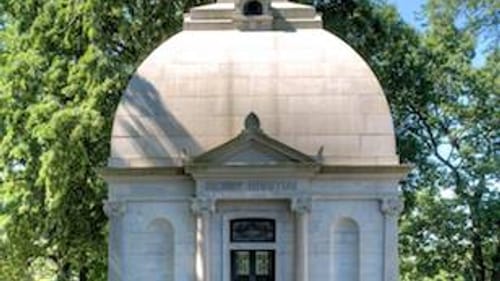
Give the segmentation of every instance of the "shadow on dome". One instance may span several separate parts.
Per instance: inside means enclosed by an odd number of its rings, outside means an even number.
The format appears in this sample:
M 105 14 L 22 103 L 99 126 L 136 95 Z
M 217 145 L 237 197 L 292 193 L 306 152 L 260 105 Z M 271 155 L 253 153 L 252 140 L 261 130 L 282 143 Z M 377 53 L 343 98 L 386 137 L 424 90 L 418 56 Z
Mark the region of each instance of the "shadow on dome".
M 186 154 L 193 155 L 198 154 L 202 152 L 202 148 L 194 138 L 178 120 L 168 109 L 165 102 L 161 100 L 159 91 L 146 79 L 135 74 L 130 81 L 126 91 L 122 97 L 119 109 L 115 116 L 114 127 L 118 127 L 122 135 L 126 135 L 136 152 L 141 157 L 133 157 L 127 156 L 127 151 L 123 151 L 120 147 L 115 147 L 112 141 L 112 149 L 116 154 L 111 157 L 125 160 L 131 160 L 127 158 L 144 158 L 144 160 L 155 163 L 155 166 L 161 165 L 170 166 L 181 166 Z

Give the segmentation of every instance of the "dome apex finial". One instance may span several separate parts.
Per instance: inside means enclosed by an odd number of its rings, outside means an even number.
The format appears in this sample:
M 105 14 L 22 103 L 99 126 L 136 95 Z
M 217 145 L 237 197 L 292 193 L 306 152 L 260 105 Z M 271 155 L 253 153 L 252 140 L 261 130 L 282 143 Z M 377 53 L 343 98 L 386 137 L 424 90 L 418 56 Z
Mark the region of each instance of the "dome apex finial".
M 250 112 L 245 119 L 244 126 L 245 124 L 245 130 L 251 132 L 261 131 L 260 125 L 260 121 L 258 117 L 254 112 Z

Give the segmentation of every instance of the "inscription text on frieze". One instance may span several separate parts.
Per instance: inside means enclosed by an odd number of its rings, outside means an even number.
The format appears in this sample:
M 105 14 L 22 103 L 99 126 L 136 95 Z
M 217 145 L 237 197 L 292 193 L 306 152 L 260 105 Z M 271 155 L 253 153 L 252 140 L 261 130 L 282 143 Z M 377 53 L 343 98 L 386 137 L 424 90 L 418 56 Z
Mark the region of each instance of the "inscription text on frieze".
M 262 192 L 267 193 L 267 192 L 276 193 L 287 193 L 296 192 L 298 188 L 298 185 L 296 181 L 272 181 L 260 180 L 238 181 L 233 181 L 230 180 L 226 181 L 207 181 L 202 187 L 202 193 L 217 193 L 248 192 L 252 193 L 254 192 L 258 193 Z

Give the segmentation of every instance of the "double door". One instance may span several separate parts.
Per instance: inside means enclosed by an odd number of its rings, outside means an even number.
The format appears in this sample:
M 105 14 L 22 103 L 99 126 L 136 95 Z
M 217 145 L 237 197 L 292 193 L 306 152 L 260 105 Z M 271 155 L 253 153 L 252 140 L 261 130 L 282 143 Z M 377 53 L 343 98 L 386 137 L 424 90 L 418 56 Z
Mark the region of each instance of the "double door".
M 275 254 L 274 250 L 231 250 L 231 281 L 275 281 Z

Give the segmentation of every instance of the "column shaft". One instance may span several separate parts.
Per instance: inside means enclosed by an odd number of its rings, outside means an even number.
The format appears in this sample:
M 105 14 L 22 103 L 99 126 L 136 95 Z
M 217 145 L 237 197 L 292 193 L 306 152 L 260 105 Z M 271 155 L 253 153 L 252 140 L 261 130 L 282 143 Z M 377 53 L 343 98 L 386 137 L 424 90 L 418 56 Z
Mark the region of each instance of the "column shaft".
M 109 251 L 108 258 L 108 281 L 122 281 L 124 278 L 124 268 L 122 264 L 123 257 L 122 238 L 124 234 L 123 231 L 123 218 L 125 211 L 125 203 L 121 202 L 103 201 L 103 208 L 105 213 L 109 219 L 110 228 L 109 232 L 108 251 Z
M 196 281 L 210 281 L 211 274 L 210 267 L 210 225 L 211 215 L 214 210 L 214 204 L 213 200 L 205 198 L 195 198 L 192 203 L 192 210 L 196 218 L 196 250 L 195 265 Z
M 204 281 L 210 281 L 211 274 L 210 267 L 210 220 L 211 216 L 209 212 L 204 212 L 201 217 L 202 225 L 203 241 L 203 245 L 202 249 L 203 251 L 202 255 L 203 259 L 203 267 L 205 275 Z
M 295 281 L 308 281 L 309 273 L 308 268 L 309 264 L 308 257 L 309 257 L 308 248 L 309 212 L 311 211 L 312 203 L 312 199 L 309 197 L 301 197 L 297 198 L 293 198 L 291 202 L 291 208 L 295 215 Z
M 384 260 L 384 281 L 395 281 L 399 280 L 399 275 L 398 252 L 398 237 L 397 220 L 397 216 L 389 215 L 385 214 L 384 217 L 385 222 L 384 229 L 384 251 L 385 255 Z
M 296 241 L 295 245 L 296 251 L 295 265 L 296 271 L 296 281 L 308 281 L 308 226 L 308 216 L 309 216 L 307 212 L 296 212 L 295 216 L 296 226 L 295 233 L 296 237 Z

